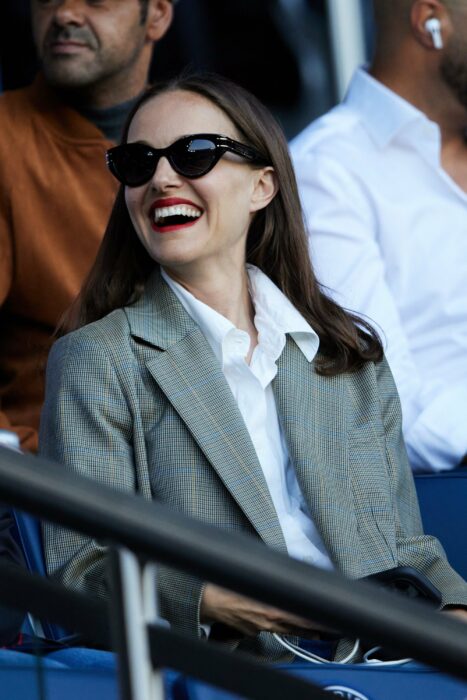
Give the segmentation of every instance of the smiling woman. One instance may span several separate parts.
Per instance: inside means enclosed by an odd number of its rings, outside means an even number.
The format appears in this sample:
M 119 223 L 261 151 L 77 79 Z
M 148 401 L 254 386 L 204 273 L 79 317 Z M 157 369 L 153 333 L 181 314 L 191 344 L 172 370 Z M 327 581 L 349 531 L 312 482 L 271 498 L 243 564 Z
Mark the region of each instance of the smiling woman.
M 258 166 L 266 163 L 266 158 L 252 148 L 239 143 L 239 135 L 234 125 L 224 112 L 205 97 L 186 90 L 174 90 L 155 96 L 144 104 L 134 116 L 129 129 L 127 149 L 146 143 L 156 146 L 166 155 L 153 164 L 153 174 L 141 185 L 126 186 L 125 198 L 130 218 L 141 241 L 151 257 L 190 288 L 195 276 L 201 276 L 215 286 L 233 290 L 244 276 L 246 240 L 250 224 L 255 212 L 268 205 L 276 191 L 274 171 L 270 165 Z M 185 204 L 198 213 L 197 217 L 177 225 L 167 225 L 155 217 L 156 213 L 177 204 Z M 210 143 L 202 133 L 202 128 L 207 125 L 213 135 Z M 198 137 L 185 139 L 189 131 L 200 132 Z
M 437 541 L 423 534 L 413 484 L 401 435 L 401 418 L 397 394 L 377 337 L 363 320 L 351 316 L 322 293 L 311 267 L 296 185 L 284 135 L 268 111 L 251 94 L 219 76 L 189 75 L 152 88 L 138 101 L 129 117 L 122 144 L 108 152 L 108 165 L 121 184 L 98 258 L 67 321 L 68 333 L 55 344 L 49 360 L 46 398 L 41 427 L 41 452 L 84 475 L 150 499 L 158 499 L 187 514 L 225 529 L 243 532 L 304 561 L 358 578 L 401 565 L 418 567 L 443 592 L 443 605 L 467 605 L 467 586 L 449 566 Z M 271 632 L 316 638 L 327 633 L 312 622 L 245 598 L 188 575 L 161 567 L 159 575 L 162 614 L 187 634 L 226 638 L 238 647 L 275 660 L 287 656 Z M 105 550 L 99 543 L 49 524 L 44 529 L 48 571 L 68 585 L 106 596 Z
M 371 329 L 361 319 L 355 320 L 322 294 L 311 267 L 295 179 L 284 134 L 268 110 L 245 90 L 221 77 L 207 74 L 193 74 L 153 87 L 138 101 L 129 117 L 121 145 L 109 151 L 107 157 L 109 167 L 122 184 L 96 264 L 64 326 L 70 330 L 103 317 L 111 311 L 137 300 L 156 261 L 160 263 L 154 248 L 179 250 L 183 258 L 189 257 L 191 248 L 200 244 L 200 237 L 211 235 L 211 245 L 220 247 L 221 237 L 239 239 L 237 268 L 228 275 L 234 279 L 246 261 L 258 266 L 280 287 L 320 335 L 320 348 L 327 359 L 321 362 L 321 371 L 333 373 L 360 366 L 365 359 L 377 359 L 381 352 L 379 342 Z M 192 207 L 199 213 L 191 237 L 154 235 L 154 211 L 171 205 L 176 194 L 176 203 Z M 206 135 L 214 139 L 216 149 L 207 146 Z M 230 253 L 223 258 L 228 269 L 232 268 Z M 224 289 L 232 289 L 231 278 Z

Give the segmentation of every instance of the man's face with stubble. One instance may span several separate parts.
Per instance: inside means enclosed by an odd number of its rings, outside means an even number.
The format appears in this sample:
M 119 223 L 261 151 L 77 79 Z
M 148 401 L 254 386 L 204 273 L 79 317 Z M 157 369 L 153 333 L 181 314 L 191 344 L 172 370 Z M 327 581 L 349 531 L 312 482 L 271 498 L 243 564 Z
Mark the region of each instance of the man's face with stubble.
M 145 25 L 142 21 L 141 4 L 139 0 L 31 0 L 33 31 L 36 45 L 46 79 L 53 86 L 64 89 L 85 88 L 114 77 L 128 68 L 139 56 L 145 41 L 146 31 Z

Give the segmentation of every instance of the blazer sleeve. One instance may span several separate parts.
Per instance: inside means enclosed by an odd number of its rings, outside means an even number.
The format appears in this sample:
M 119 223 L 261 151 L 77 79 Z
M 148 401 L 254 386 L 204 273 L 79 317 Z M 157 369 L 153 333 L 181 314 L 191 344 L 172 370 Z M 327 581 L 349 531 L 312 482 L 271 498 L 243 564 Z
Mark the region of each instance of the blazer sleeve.
M 387 362 L 384 358 L 376 367 L 380 403 L 385 435 L 385 444 L 387 463 L 393 496 L 396 522 L 396 536 L 398 563 L 402 566 L 411 566 L 425 574 L 441 592 L 443 597 L 442 605 L 467 605 L 467 584 L 450 566 L 440 542 L 434 537 L 424 534 L 413 476 L 408 460 L 402 433 L 402 424 L 400 402 L 391 372 Z
M 121 490 L 135 492 L 133 456 L 131 445 L 131 418 L 112 364 L 98 345 L 82 334 L 71 334 L 55 343 L 50 353 L 47 367 L 46 392 L 41 418 L 39 449 L 41 455 L 60 463 L 77 474 Z M 103 544 L 88 537 L 45 522 L 43 530 L 46 564 L 48 572 L 70 587 L 102 596 L 106 595 Z
M 59 340 L 52 348 L 47 366 L 46 395 L 41 419 L 40 436 L 40 453 L 80 475 L 116 489 L 137 494 L 142 492 L 136 476 L 136 461 L 141 474 L 143 456 L 135 448 L 134 415 L 137 410 L 132 402 L 129 386 L 131 373 L 126 376 L 114 356 L 119 352 L 117 344 L 109 350 L 110 341 L 101 342 L 79 330 Z M 48 573 L 69 587 L 105 598 L 110 590 L 106 571 L 106 549 L 103 543 L 89 537 L 49 523 L 43 523 L 43 532 L 46 564 Z M 162 616 L 188 634 L 200 636 L 199 608 L 203 583 L 199 579 L 173 570 L 161 565 L 158 569 L 158 584 Z M 147 488 L 143 494 L 150 499 Z

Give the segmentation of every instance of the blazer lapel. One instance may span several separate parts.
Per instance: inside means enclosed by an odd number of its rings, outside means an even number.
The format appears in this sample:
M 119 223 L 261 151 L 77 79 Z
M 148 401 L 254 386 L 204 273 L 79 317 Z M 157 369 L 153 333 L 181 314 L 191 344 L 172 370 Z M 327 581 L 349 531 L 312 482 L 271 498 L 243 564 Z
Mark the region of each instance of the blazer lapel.
M 146 364 L 148 369 L 235 500 L 260 536 L 268 545 L 285 550 L 286 546 L 268 488 L 252 442 L 237 405 L 223 374 L 220 366 L 203 334 L 158 273 L 153 274 L 146 288 L 143 298 L 134 306 L 127 309 L 132 334 L 160 349 Z
M 287 441 L 291 459 L 312 517 L 334 562 L 343 573 L 349 576 L 359 576 L 361 569 L 359 556 L 360 543 L 352 497 L 349 487 L 349 465 L 345 415 L 346 411 L 346 399 L 342 377 L 324 377 L 317 374 L 313 362 L 309 363 L 294 341 L 288 336 L 286 346 L 278 362 L 278 372 L 273 384 L 277 407 Z

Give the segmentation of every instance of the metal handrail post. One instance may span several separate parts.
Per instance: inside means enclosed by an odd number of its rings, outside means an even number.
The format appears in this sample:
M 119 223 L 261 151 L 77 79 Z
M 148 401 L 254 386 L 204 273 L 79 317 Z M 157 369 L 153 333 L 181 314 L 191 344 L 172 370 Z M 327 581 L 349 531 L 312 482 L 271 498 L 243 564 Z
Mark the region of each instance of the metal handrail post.
M 113 588 L 112 595 L 113 626 L 118 655 L 119 672 L 121 692 L 125 700 L 165 700 L 165 694 L 162 670 L 153 666 L 151 658 L 148 625 L 158 624 L 157 605 L 157 583 L 156 566 L 151 563 L 142 563 L 134 553 L 124 547 L 113 550 L 112 557 Z

